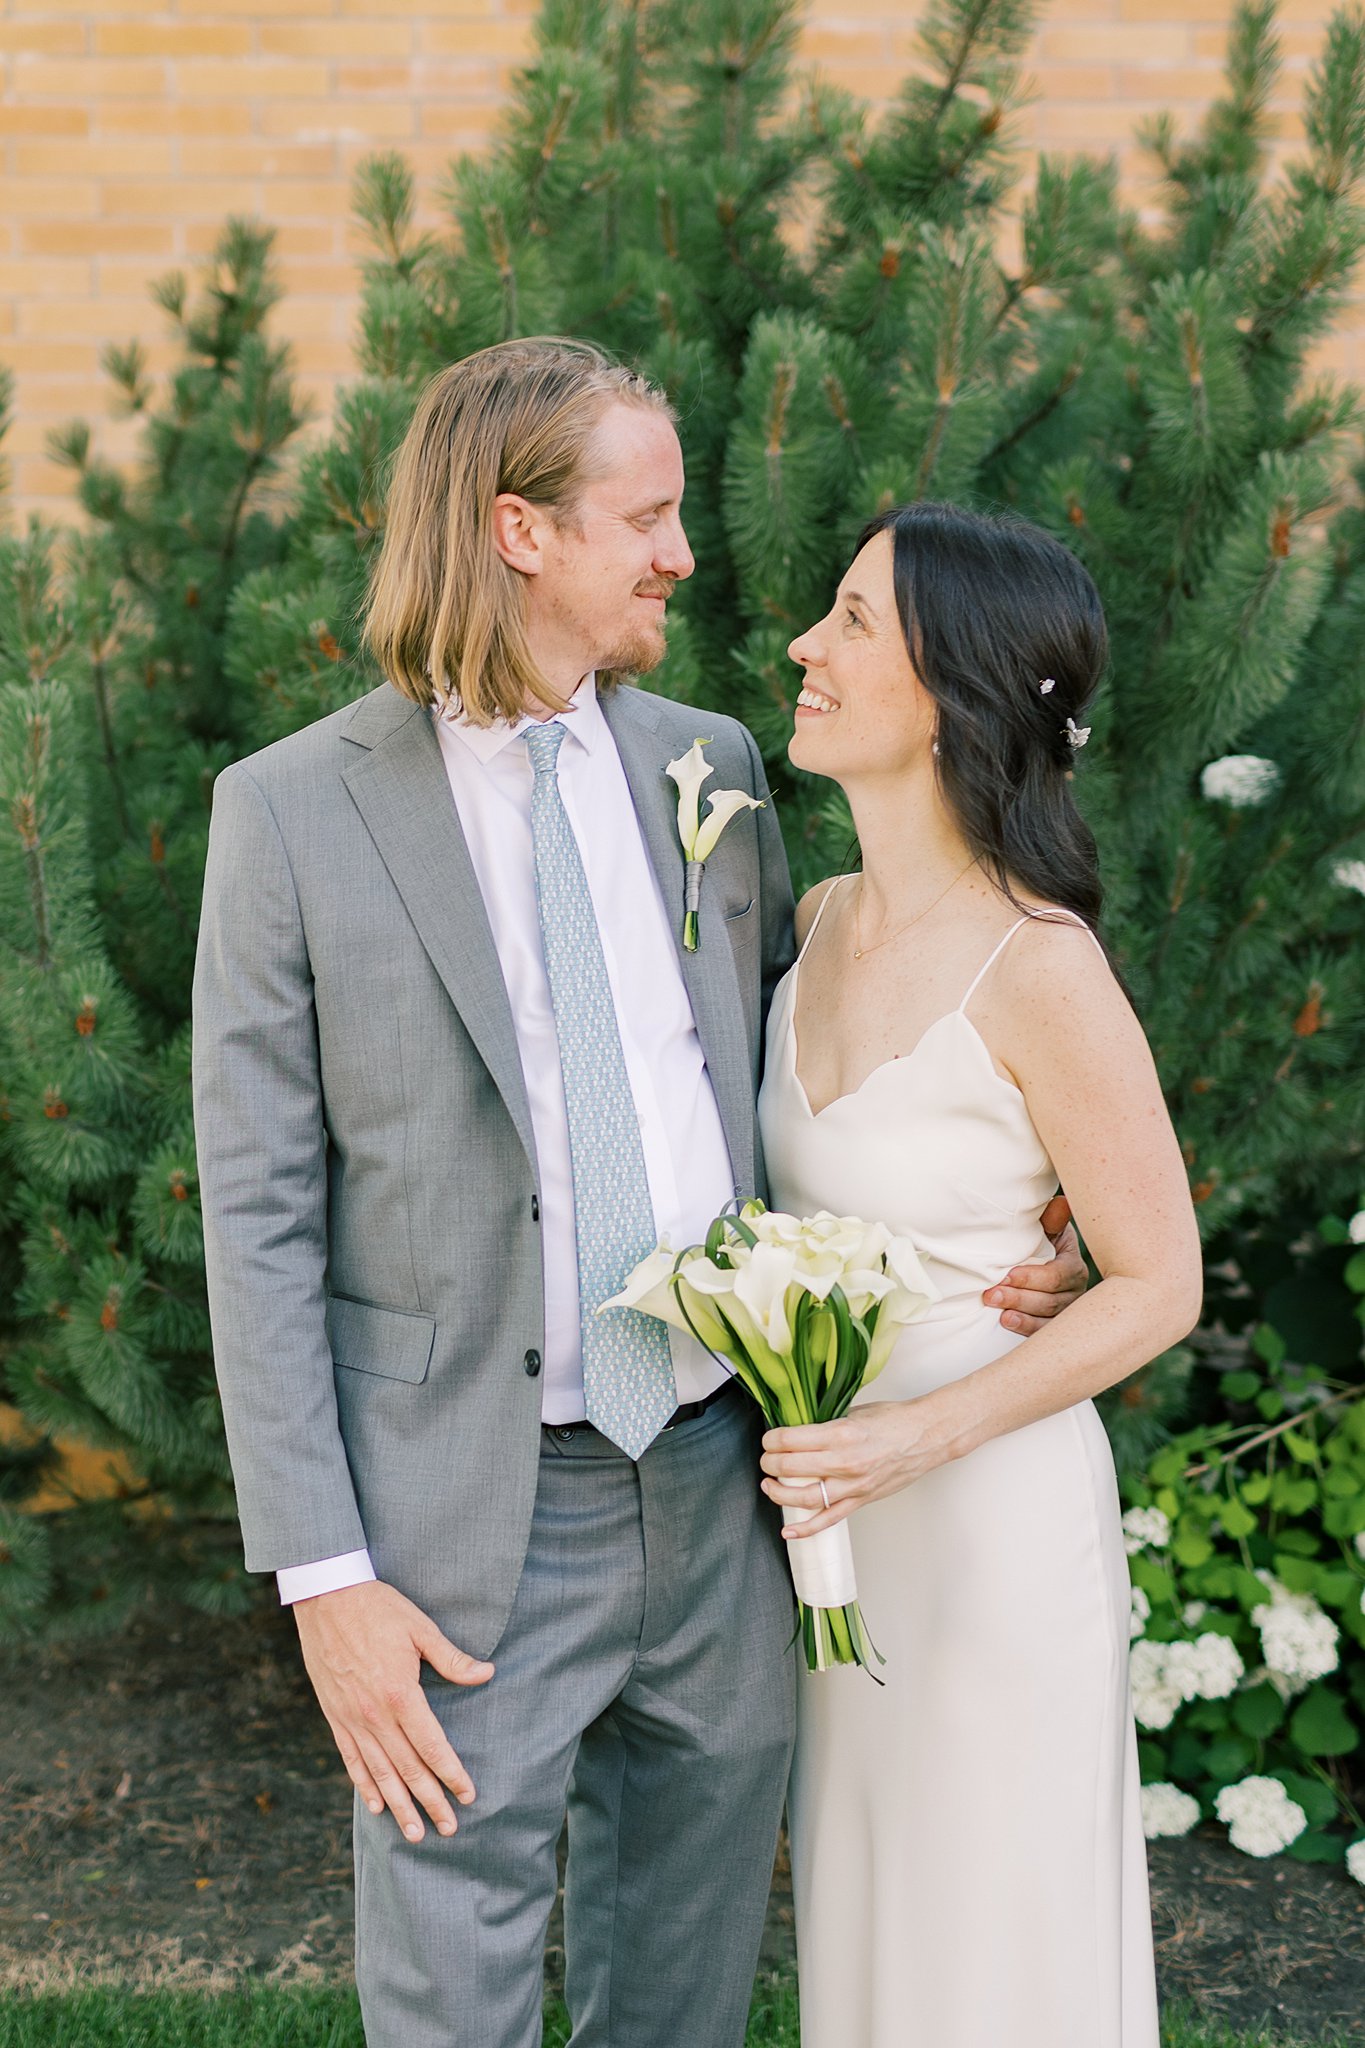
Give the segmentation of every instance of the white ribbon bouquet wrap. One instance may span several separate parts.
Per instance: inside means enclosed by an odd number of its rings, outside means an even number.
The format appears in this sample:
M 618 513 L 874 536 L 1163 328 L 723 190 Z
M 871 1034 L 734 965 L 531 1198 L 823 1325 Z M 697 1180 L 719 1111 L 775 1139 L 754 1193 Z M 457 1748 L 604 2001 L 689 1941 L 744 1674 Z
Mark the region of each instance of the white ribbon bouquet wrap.
M 901 1330 L 924 1313 L 939 1294 L 912 1243 L 883 1226 L 823 1212 L 801 1220 L 752 1202 L 715 1220 L 704 1243 L 675 1252 L 665 1242 L 637 1266 L 620 1294 L 602 1307 L 629 1307 L 692 1333 L 746 1386 L 772 1428 L 833 1421 L 846 1413 L 857 1393 L 880 1373 Z M 866 1632 L 859 1604 L 847 1520 L 788 1546 L 808 1668 L 881 1661 Z M 820 1508 L 787 1508 L 788 1523 L 811 1519 Z

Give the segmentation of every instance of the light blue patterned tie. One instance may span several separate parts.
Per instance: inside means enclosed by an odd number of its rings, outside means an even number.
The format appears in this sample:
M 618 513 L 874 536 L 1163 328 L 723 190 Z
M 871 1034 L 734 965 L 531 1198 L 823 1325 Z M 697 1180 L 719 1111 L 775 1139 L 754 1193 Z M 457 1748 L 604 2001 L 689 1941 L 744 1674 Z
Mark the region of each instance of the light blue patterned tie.
M 539 916 L 563 1074 L 574 1192 L 585 1404 L 589 1420 L 633 1459 L 639 1457 L 669 1420 L 677 1401 L 667 1330 L 658 1320 L 623 1308 L 596 1315 L 599 1304 L 619 1291 L 633 1268 L 656 1244 L 656 1230 L 637 1118 L 596 918 L 577 842 L 557 784 L 557 757 L 567 729 L 557 720 L 528 726 L 525 739 L 534 774 L 531 819 Z

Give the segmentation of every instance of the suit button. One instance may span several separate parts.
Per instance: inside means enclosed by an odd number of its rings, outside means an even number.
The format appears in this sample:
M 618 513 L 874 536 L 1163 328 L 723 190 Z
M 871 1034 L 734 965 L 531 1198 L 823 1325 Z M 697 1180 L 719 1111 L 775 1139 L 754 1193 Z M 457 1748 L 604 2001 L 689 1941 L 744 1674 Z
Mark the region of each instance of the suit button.
M 542 1362 L 541 1355 L 538 1350 L 533 1348 L 527 1350 L 524 1357 L 524 1369 L 527 1375 L 534 1378 L 540 1374 Z
M 531 1201 L 531 1215 L 533 1222 L 539 1222 L 540 1218 L 540 1207 L 537 1195 L 533 1194 Z

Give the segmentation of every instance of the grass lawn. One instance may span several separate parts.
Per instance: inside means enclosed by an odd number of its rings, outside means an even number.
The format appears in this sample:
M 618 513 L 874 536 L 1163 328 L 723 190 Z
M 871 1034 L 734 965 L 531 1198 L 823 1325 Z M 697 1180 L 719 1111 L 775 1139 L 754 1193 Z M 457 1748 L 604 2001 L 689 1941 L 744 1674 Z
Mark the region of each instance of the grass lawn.
M 363 2048 L 363 2036 L 353 1993 L 340 1989 L 258 1988 L 216 1996 L 179 1991 L 132 1993 L 104 1987 L 58 1994 L 13 1995 L 0 2004 L 0 2048 Z M 745 2048 L 800 2048 L 795 1992 L 788 1984 L 760 1984 L 751 2013 Z M 1309 2048 L 1280 2034 L 1237 2033 L 1169 2013 L 1163 2028 L 1163 2048 Z M 545 2048 L 561 2048 L 568 2038 L 567 2017 L 560 2005 L 547 2007 Z M 1314 2048 L 1348 2048 L 1343 2041 L 1314 2044 Z

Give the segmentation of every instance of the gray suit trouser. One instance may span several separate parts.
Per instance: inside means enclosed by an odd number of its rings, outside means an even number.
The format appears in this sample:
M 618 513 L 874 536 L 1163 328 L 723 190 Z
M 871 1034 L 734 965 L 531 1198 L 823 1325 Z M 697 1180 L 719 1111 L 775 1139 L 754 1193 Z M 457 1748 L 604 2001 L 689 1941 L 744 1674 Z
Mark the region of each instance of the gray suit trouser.
M 795 1674 L 791 1585 L 775 1514 L 758 1490 L 759 1418 L 738 1390 L 665 1432 L 636 1464 L 586 1424 L 544 1431 L 529 1549 L 509 1625 L 495 1653 L 496 1675 L 484 1688 L 460 1689 L 425 1671 L 426 1694 L 477 1789 L 454 1837 L 407 1843 L 388 1812 L 376 1819 L 356 1800 L 357 1979 L 369 2048 L 535 2048 L 541 2041 L 543 1947 L 556 1887 L 556 1846 L 567 1806 L 570 1833 L 565 1898 L 566 1990 L 576 2048 L 740 2048 L 754 1979 L 793 1738 Z

